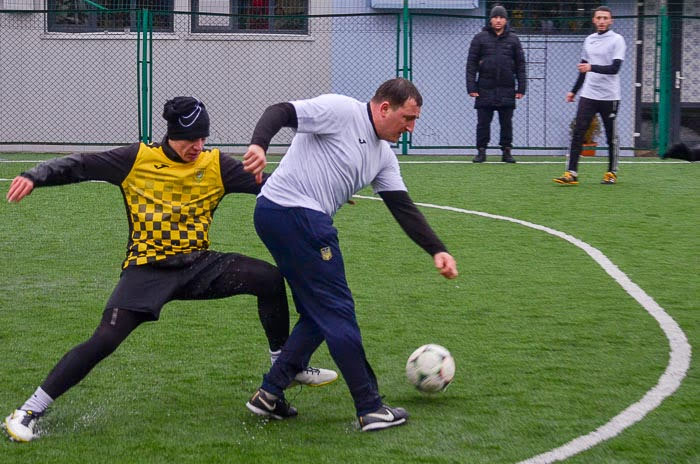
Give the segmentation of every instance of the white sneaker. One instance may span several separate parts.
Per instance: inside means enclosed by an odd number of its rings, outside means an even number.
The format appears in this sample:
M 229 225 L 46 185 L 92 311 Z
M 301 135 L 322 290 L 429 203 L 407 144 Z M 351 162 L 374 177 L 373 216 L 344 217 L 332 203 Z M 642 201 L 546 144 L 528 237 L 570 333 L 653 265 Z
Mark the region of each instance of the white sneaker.
M 37 421 L 43 414 L 41 413 L 35 413 L 30 410 L 23 410 L 17 409 L 10 415 L 5 418 L 4 425 L 8 434 L 13 441 L 24 442 L 28 442 L 35 438 L 35 431 L 34 431 Z
M 315 387 L 323 386 L 331 383 L 337 380 L 338 376 L 337 372 L 327 369 L 308 367 L 297 374 L 289 387 L 300 384 Z

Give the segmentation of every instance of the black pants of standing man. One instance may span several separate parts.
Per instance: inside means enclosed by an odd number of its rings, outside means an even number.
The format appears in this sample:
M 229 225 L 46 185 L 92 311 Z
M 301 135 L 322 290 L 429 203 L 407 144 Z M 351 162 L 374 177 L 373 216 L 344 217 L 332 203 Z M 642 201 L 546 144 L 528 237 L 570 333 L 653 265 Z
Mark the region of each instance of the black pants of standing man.
M 478 153 L 475 162 L 483 162 L 486 158 L 486 150 L 490 141 L 490 130 L 494 112 L 498 112 L 500 131 L 499 145 L 503 151 L 503 156 L 502 161 L 511 163 L 515 162 L 510 153 L 512 147 L 513 133 L 512 127 L 513 107 L 484 107 L 482 108 L 477 108 L 477 119 L 476 142 Z
M 513 132 L 512 129 L 512 120 L 514 108 L 510 107 L 487 107 L 485 108 L 477 108 L 477 128 L 476 132 L 477 144 L 477 148 L 487 148 L 490 141 L 490 129 L 494 113 L 497 110 L 500 127 L 500 136 L 499 145 L 502 147 L 512 147 Z

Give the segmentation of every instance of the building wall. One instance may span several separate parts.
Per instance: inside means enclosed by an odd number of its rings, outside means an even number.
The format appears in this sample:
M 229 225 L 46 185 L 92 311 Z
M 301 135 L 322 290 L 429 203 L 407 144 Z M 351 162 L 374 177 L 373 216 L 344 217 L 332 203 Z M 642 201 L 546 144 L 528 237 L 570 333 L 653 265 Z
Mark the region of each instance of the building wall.
M 153 33 L 153 139 L 158 140 L 166 129 L 159 112 L 165 100 L 177 95 L 194 95 L 204 100 L 212 115 L 211 145 L 246 144 L 257 118 L 268 104 L 331 92 L 348 94 L 364 101 L 370 98 L 379 82 L 400 74 L 403 52 L 397 49 L 396 27 L 401 26 L 399 10 L 370 8 L 370 0 L 310 0 L 310 14 L 335 13 L 385 13 L 379 16 L 316 18 L 309 21 L 309 36 L 238 34 L 191 34 L 189 15 L 176 15 L 174 33 Z M 136 34 L 128 32 L 85 34 L 45 33 L 42 14 L 0 14 L 0 60 L 13 65 L 4 67 L 0 95 L 10 108 L 22 108 L 22 112 L 0 114 L 3 130 L 0 142 L 52 140 L 56 142 L 125 143 L 138 139 L 137 60 Z M 476 118 L 472 99 L 466 94 L 464 69 L 470 40 L 483 24 L 484 9 L 483 5 L 475 10 L 438 11 L 447 14 L 458 14 L 462 17 L 416 15 L 413 19 L 411 76 L 426 97 L 422 115 L 412 139 L 415 146 L 473 146 Z M 515 111 L 516 145 L 538 147 L 568 146 L 570 121 L 577 105 L 564 103 L 564 95 L 574 83 L 583 36 L 552 37 L 520 35 L 528 59 L 529 91 Z M 623 34 L 629 48 L 622 70 L 623 94 L 619 126 L 622 146 L 633 146 L 636 54 L 636 19 L 616 18 L 615 30 Z M 610 3 L 616 16 L 636 15 L 636 2 L 619 0 Z M 292 134 L 285 130 L 273 142 L 287 144 Z M 185 0 L 176 1 L 177 11 L 188 11 L 189 3 Z M 498 124 L 493 125 L 492 143 L 497 142 Z
M 123 141 L 125 136 L 135 139 L 138 135 L 133 120 L 137 112 L 134 75 L 136 58 L 134 41 L 99 37 L 77 39 L 64 35 L 54 37 L 44 32 L 43 14 L 1 14 L 0 19 L 0 60 L 3 64 L 0 85 L 0 99 L 7 111 L 0 112 L 1 141 L 22 140 L 26 141 L 47 140 L 46 135 L 50 131 L 50 139 L 59 142 L 68 142 L 88 138 L 95 141 Z M 90 121 L 109 121 L 109 126 L 84 124 Z M 124 69 L 124 63 L 129 63 L 129 69 Z
M 0 113 L 1 142 L 24 141 L 80 142 L 99 144 L 122 144 L 138 140 L 137 34 L 130 32 L 75 34 L 45 32 L 44 14 L 24 13 L 20 14 L 0 14 L 0 58 L 4 64 L 0 90 L 0 96 L 5 105 L 22 111 Z M 166 128 L 160 114 L 164 101 L 177 95 L 196 95 L 204 101 L 212 114 L 212 143 L 247 143 L 242 135 L 231 137 L 231 127 L 249 137 L 257 118 L 268 104 L 331 92 L 332 39 L 328 21 L 312 21 L 308 36 L 241 34 L 191 34 L 189 14 L 175 15 L 174 33 L 154 33 L 152 64 L 153 138 L 159 140 Z M 176 10 L 188 10 L 188 3 L 181 0 L 175 4 Z M 311 12 L 325 1 L 312 2 Z
M 478 9 L 446 11 L 415 9 L 412 26 L 411 75 L 424 97 L 424 106 L 412 138 L 412 147 L 456 147 L 473 146 L 475 142 L 476 112 L 473 108 L 473 99 L 466 93 L 465 70 L 470 39 L 486 24 L 480 17 L 488 16 L 483 1 Z M 582 43 L 585 36 L 519 35 L 528 63 L 528 91 L 525 98 L 519 101 L 514 116 L 514 145 L 533 147 L 567 147 L 570 139 L 570 122 L 575 116 L 576 104 L 567 104 L 563 97 L 572 87 L 578 75 L 576 67 L 580 59 Z M 636 2 L 619 0 L 608 2 L 616 17 L 614 30 L 624 36 L 627 46 L 626 58 L 621 71 L 622 101 L 618 124 L 621 146 L 634 146 L 635 122 L 636 18 L 621 18 L 625 16 L 636 16 Z M 343 90 L 347 81 L 355 78 L 354 74 L 347 72 L 336 64 L 333 68 L 340 84 L 336 90 Z M 338 47 L 333 49 L 335 63 L 350 63 L 348 47 Z M 498 123 L 493 121 L 491 138 L 492 145 L 497 145 L 499 133 Z M 380 11 L 400 14 L 400 9 L 373 9 L 367 6 L 363 13 Z M 336 12 L 346 12 L 347 1 L 336 2 L 346 6 L 336 8 Z M 569 149 L 563 148 L 549 153 L 565 154 Z M 531 149 L 516 151 L 518 154 L 534 153 Z M 604 135 L 598 141 L 604 144 Z M 367 79 L 368 86 L 375 84 Z

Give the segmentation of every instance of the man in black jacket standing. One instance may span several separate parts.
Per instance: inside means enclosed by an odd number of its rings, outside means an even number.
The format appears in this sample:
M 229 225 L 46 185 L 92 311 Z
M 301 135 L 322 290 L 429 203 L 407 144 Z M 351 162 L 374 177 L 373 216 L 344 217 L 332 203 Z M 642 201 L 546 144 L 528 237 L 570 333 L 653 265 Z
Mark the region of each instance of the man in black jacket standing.
M 507 22 L 507 13 L 504 7 L 496 6 L 491 10 L 489 24 L 473 38 L 470 45 L 466 68 L 467 91 L 471 97 L 475 97 L 475 107 L 477 111 L 477 118 L 476 144 L 478 152 L 472 162 L 479 163 L 486 161 L 486 149 L 490 140 L 490 127 L 494 112 L 498 110 L 500 129 L 500 144 L 502 151 L 502 161 L 508 163 L 516 163 L 511 154 L 512 142 L 512 118 L 516 99 L 522 99 L 526 90 L 526 65 L 522 47 L 517 35 L 510 31 Z

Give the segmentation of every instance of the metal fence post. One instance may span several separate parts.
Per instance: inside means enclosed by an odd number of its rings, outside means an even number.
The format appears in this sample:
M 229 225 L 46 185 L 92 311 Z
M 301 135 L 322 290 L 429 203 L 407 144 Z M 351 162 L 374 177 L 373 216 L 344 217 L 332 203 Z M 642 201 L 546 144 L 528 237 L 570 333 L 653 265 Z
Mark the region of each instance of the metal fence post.
M 659 93 L 658 116 L 658 142 L 657 153 L 661 156 L 665 153 L 669 142 L 669 137 L 671 110 L 671 56 L 670 43 L 671 43 L 668 11 L 666 5 L 662 5 L 660 9 L 661 28 L 660 37 L 660 62 Z
M 409 10 L 408 6 L 409 4 L 408 0 L 404 0 L 403 5 L 403 44 L 402 42 L 403 55 L 402 77 L 409 80 L 409 68 L 408 64 L 409 55 L 408 51 L 409 37 L 409 32 L 408 28 L 409 20 Z M 402 136 L 401 145 L 401 155 L 408 155 L 408 147 L 409 143 L 408 134 L 404 132 Z
M 137 14 L 137 69 L 139 125 L 139 138 L 141 142 L 146 143 L 151 142 L 152 132 L 152 66 L 152 20 L 148 9 L 141 9 Z

